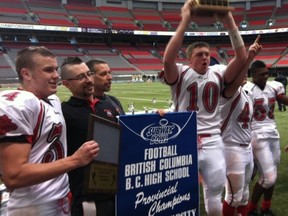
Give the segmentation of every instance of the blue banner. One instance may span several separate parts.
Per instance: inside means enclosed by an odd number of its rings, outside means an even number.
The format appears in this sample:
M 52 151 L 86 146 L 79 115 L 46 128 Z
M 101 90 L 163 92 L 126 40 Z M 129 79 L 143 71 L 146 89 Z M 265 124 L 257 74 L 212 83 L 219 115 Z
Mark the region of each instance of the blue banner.
M 135 115 L 126 115 L 120 116 L 121 134 L 120 149 L 119 154 L 117 206 L 117 216 L 199 216 L 199 192 L 198 169 L 197 147 L 196 112 L 184 112 L 182 113 L 167 113 L 162 117 L 157 114 Z

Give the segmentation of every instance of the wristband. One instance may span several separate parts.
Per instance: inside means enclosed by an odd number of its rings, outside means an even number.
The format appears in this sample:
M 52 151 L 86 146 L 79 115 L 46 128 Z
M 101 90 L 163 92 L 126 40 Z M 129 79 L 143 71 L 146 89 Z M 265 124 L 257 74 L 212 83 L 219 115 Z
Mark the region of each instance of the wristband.
M 238 28 L 234 28 L 236 29 L 228 30 L 228 32 L 231 42 L 233 48 L 236 49 L 241 47 L 244 46 L 244 43 L 239 31 L 238 32 Z

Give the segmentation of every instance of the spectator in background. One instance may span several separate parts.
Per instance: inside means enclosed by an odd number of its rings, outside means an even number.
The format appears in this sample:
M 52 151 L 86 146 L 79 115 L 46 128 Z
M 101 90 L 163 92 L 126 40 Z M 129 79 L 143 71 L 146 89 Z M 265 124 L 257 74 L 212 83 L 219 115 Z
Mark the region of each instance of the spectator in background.
M 155 82 L 155 75 L 152 75 L 152 82 Z
M 56 57 L 51 51 L 44 47 L 35 47 L 28 47 L 18 52 L 16 59 L 16 70 L 22 86 L 22 90 L 8 90 L 0 92 L 0 170 L 5 186 L 12 192 L 8 202 L 8 215 L 13 216 L 39 216 L 52 216 L 50 215 L 65 216 L 70 215 L 69 188 L 67 171 L 86 165 L 98 154 L 99 148 L 98 144 L 94 140 L 79 144 L 79 148 L 67 158 L 66 125 L 62 113 L 59 99 L 56 95 L 59 76 L 57 71 L 58 67 Z
M 286 96 L 287 79 L 288 78 L 284 75 L 283 74 L 281 71 L 279 71 L 277 76 L 274 80 L 279 82 L 283 84 L 285 93 Z M 282 102 L 276 102 L 278 103 L 278 107 L 279 111 L 286 111 L 286 105 L 281 103 Z

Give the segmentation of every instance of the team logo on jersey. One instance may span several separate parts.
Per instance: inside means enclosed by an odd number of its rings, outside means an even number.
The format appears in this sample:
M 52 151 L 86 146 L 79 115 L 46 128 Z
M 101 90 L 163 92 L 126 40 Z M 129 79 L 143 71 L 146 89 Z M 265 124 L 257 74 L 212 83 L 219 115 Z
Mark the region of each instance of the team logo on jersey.
M 7 98 L 5 99 L 9 101 L 14 101 L 16 97 L 21 93 L 19 92 L 13 92 L 9 93 L 1 96 L 3 97 Z
M 6 115 L 2 115 L 4 116 L 0 116 L 0 135 L 2 136 L 9 132 L 17 129 L 19 127 L 14 123 L 13 123 L 11 119 Z
M 156 144 L 162 144 L 166 143 L 171 139 L 173 139 L 177 137 L 181 131 L 181 130 L 180 126 L 175 123 L 171 122 L 170 122 L 166 119 L 161 119 L 158 123 L 154 123 L 147 126 L 141 131 L 141 136 L 144 140 L 149 141 L 151 145 Z

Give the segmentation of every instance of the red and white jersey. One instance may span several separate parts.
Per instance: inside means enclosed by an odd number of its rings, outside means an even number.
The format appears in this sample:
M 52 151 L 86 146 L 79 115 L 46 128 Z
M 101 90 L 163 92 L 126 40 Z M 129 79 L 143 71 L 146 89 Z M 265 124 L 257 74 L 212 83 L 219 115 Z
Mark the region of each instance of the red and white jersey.
M 249 145 L 251 141 L 251 122 L 253 115 L 253 96 L 251 91 L 243 89 L 240 85 L 237 91 L 232 98 L 226 99 L 222 97 L 221 100 L 221 116 L 222 118 L 221 127 L 223 142 L 226 143 L 233 143 L 240 144 Z
M 65 121 L 62 114 L 60 101 L 58 97 L 55 95 L 50 96 L 47 101 L 40 100 L 33 94 L 26 91 L 16 90 L 0 91 L 0 139 L 11 139 L 22 136 L 26 137 L 27 143 L 31 143 L 31 150 L 29 158 L 29 163 L 45 163 L 54 161 L 66 157 L 67 153 L 66 132 L 66 128 Z M 11 194 L 8 204 L 9 208 L 25 207 L 33 205 L 41 204 L 57 200 L 64 197 L 69 191 L 68 174 L 64 174 L 52 179 L 32 186 L 15 189 Z
M 262 90 L 258 86 L 251 82 L 247 82 L 245 88 L 249 89 L 253 93 L 254 101 L 254 106 L 253 104 L 254 112 L 252 122 L 252 130 L 257 132 L 260 138 L 268 138 L 266 137 L 275 138 L 279 138 L 279 135 L 274 117 L 274 112 L 276 100 L 284 94 L 284 88 L 282 84 L 278 82 L 274 81 L 267 81 L 264 89 Z
M 226 65 L 214 65 L 209 67 L 207 72 L 203 76 L 195 71 L 187 66 L 188 65 L 177 64 L 178 68 L 179 76 L 177 81 L 171 88 L 172 94 L 172 98 L 175 105 L 175 111 L 181 112 L 188 111 L 197 111 L 197 130 L 198 134 L 220 134 L 220 121 L 221 119 L 219 105 L 220 96 L 223 89 L 223 83 L 224 81 L 223 76 L 226 69 Z

